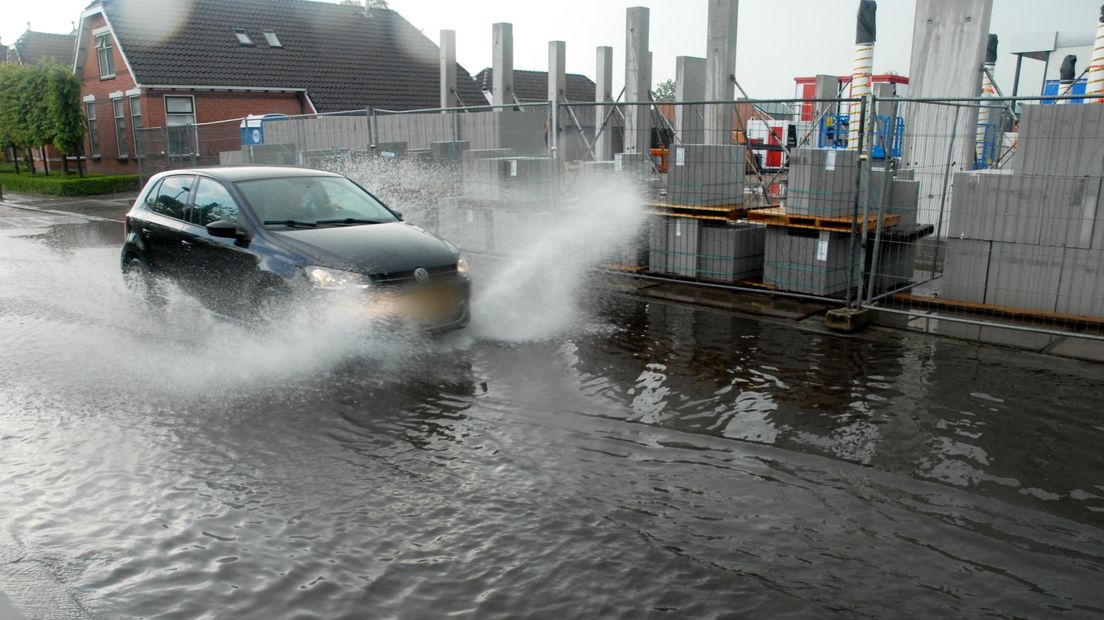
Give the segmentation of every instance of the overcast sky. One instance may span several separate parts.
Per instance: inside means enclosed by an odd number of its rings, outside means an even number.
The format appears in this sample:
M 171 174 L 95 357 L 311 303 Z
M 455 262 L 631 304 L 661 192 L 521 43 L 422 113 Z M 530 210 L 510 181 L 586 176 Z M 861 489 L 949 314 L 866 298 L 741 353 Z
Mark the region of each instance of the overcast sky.
M 492 23 L 509 21 L 514 25 L 515 69 L 547 70 L 547 41 L 566 40 L 568 71 L 594 77 L 595 46 L 608 45 L 614 47 L 615 93 L 623 81 L 625 9 L 630 6 L 650 7 L 650 47 L 653 53 L 653 82 L 674 77 L 675 56 L 705 56 L 706 0 L 483 0 L 391 0 L 389 5 L 436 42 L 441 29 L 456 30 L 458 61 L 472 74 L 491 64 Z M 858 0 L 743 0 L 740 5 L 736 78 L 752 98 L 794 97 L 794 77 L 821 73 L 850 74 Z M 995 0 L 991 31 L 999 35 L 1003 44 L 1016 34 L 1060 30 L 1093 36 L 1101 0 Z M 27 21 L 35 31 L 67 32 L 89 0 L 0 0 L 0 40 L 10 45 L 25 29 Z M 879 0 L 874 72 L 908 74 L 915 0 Z M 1026 60 L 1021 81 L 1021 94 L 1038 94 L 1043 64 Z M 1010 94 L 1015 57 L 1002 50 L 997 68 L 998 85 Z M 1088 66 L 1090 58 L 1079 59 L 1078 69 Z

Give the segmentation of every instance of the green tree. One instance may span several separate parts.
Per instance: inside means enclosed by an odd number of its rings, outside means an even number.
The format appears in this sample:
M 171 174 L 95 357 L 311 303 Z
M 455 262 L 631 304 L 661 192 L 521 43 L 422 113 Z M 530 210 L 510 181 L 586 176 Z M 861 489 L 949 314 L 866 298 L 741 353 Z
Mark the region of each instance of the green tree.
M 674 80 L 668 79 L 657 84 L 652 94 L 654 101 L 671 102 L 675 101 L 676 86 Z
M 20 148 L 17 108 L 17 96 L 20 77 L 19 71 L 20 67 L 14 64 L 0 64 L 0 149 L 16 149 Z M 19 160 L 15 158 L 16 171 L 19 172 Z
M 20 86 L 19 99 L 19 109 L 24 121 L 26 136 L 24 145 L 29 151 L 29 161 L 33 173 L 33 149 L 53 142 L 54 128 L 47 103 L 50 92 L 50 84 L 46 69 L 41 64 L 26 68 L 26 73 Z M 43 164 L 45 172 L 49 174 L 48 165 L 44 158 Z
M 71 154 L 79 154 L 85 135 L 85 125 L 80 98 L 81 82 L 68 68 L 56 63 L 51 63 L 44 66 L 49 88 L 47 95 L 47 110 L 53 136 L 52 141 L 62 156 L 64 174 L 69 174 L 67 157 Z M 78 170 L 83 177 L 83 171 L 78 160 Z

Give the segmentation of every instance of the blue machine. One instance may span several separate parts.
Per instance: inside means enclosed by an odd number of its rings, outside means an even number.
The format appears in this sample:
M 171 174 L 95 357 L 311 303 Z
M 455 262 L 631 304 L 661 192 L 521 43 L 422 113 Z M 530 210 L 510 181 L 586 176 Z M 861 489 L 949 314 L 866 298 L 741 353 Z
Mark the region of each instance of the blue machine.
M 992 123 L 984 123 L 984 134 L 980 156 L 974 163 L 974 170 L 986 169 L 990 167 L 997 161 L 998 153 L 998 144 L 999 134 L 997 126 Z
M 269 113 L 260 115 L 249 115 L 240 123 L 241 131 L 241 142 L 242 146 L 253 146 L 265 144 L 265 126 L 267 123 L 290 120 L 288 116 L 284 114 Z
M 875 124 L 873 143 L 871 147 L 871 156 L 876 159 L 885 159 L 887 155 L 887 144 L 889 157 L 898 159 L 901 155 L 901 145 L 905 127 L 905 120 L 901 117 L 892 118 L 888 115 L 875 115 L 872 119 Z M 849 114 L 837 114 L 821 118 L 818 134 L 818 148 L 846 149 L 848 144 Z
M 1060 80 L 1048 80 L 1044 83 L 1043 96 L 1055 96 L 1059 94 L 1060 84 Z M 1084 95 L 1087 87 L 1087 80 L 1083 78 L 1075 81 L 1072 88 L 1068 94 L 1071 95 Z M 1078 98 L 1076 99 L 1065 100 L 1066 103 L 1075 104 L 1080 104 L 1084 103 L 1084 99 Z M 1043 104 L 1055 104 L 1056 100 L 1051 99 L 1042 101 Z

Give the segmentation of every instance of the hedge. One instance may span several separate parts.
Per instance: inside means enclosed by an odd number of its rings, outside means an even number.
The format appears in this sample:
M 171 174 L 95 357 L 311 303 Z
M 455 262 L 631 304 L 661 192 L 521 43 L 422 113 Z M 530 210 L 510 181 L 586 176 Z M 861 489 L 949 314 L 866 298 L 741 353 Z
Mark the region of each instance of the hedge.
M 103 176 L 86 176 L 82 178 L 75 175 L 67 176 L 58 173 L 52 175 L 0 174 L 0 185 L 4 190 L 14 192 L 27 192 L 59 196 L 86 196 L 131 191 L 139 189 L 139 177 L 135 175 Z

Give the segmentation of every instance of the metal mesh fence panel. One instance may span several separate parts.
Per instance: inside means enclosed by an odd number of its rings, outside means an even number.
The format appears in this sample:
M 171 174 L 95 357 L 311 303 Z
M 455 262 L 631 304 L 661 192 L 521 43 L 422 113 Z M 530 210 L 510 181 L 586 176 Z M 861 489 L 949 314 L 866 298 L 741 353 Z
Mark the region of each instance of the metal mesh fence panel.
M 891 186 L 869 197 L 882 217 L 905 208 L 904 222 L 915 216 L 916 226 L 884 226 L 866 241 L 870 257 L 864 265 L 865 305 L 904 315 L 912 327 L 972 338 L 997 329 L 1036 333 L 1044 339 L 1056 334 L 1104 338 L 1104 214 L 1100 199 L 1104 160 L 1104 106 L 990 98 L 971 101 L 896 100 L 885 102 L 903 122 L 895 127 L 904 150 L 901 158 L 892 162 L 896 168 Z M 907 200 L 892 197 L 907 192 Z

